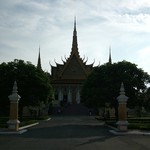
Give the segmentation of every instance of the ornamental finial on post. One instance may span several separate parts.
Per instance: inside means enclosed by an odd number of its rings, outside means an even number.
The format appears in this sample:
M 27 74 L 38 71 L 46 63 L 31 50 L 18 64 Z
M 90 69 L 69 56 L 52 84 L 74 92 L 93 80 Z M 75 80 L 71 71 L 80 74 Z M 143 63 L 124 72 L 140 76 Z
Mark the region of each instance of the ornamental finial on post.
M 13 87 L 12 94 L 9 96 L 8 97 L 10 101 L 14 101 L 18 102 L 20 99 L 21 98 L 19 94 L 18 96 L 18 91 L 17 82 L 15 80 Z
M 128 98 L 125 94 L 125 91 L 123 82 L 121 83 L 120 94 L 117 98 L 118 102 L 127 102 Z

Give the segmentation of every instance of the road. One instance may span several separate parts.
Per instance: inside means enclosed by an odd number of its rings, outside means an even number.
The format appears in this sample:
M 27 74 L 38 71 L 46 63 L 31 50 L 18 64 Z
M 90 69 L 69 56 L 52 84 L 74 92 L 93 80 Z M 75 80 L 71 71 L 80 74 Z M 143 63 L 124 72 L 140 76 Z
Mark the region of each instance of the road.
M 109 128 L 105 126 L 101 122 L 97 121 L 94 117 L 90 116 L 82 117 L 66 117 L 60 116 L 61 117 L 56 116 L 58 117 L 52 117 L 52 119 L 48 121 L 42 121 L 39 125 L 29 128 L 28 131 L 20 135 L 0 135 L 0 150 L 150 150 L 150 136 L 138 135 L 128 135 L 116 136 L 109 132 L 110 128 Z

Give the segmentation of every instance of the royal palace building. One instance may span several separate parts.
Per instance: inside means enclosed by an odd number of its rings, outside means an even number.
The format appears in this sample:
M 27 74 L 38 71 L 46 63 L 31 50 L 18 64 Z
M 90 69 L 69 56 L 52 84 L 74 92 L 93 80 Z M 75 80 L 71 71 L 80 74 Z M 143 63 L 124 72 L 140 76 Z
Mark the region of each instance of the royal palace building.
M 55 98 L 55 103 L 57 104 L 61 104 L 59 103 L 63 102 L 71 104 L 80 104 L 81 97 L 80 96 L 82 86 L 84 81 L 91 72 L 93 70 L 93 66 L 94 62 L 91 64 L 85 64 L 87 63 L 87 59 L 86 62 L 84 59 L 86 58 L 81 58 L 79 52 L 78 47 L 77 36 L 76 23 L 76 19 L 74 22 L 74 26 L 73 35 L 71 52 L 69 57 L 64 60 L 61 61 L 64 63 L 60 64 L 57 64 L 59 63 L 55 62 L 56 64 L 55 66 L 51 65 L 51 82 L 54 90 Z M 40 52 L 39 50 L 39 54 L 37 67 L 40 69 L 42 69 L 41 64 Z M 111 58 L 111 47 L 109 50 L 109 63 L 112 63 Z
M 92 70 L 93 68 L 93 64 L 87 65 L 85 60 L 80 57 L 80 56 L 78 48 L 77 35 L 76 25 L 76 21 L 75 19 L 74 24 L 73 36 L 71 52 L 69 58 L 65 58 L 67 59 L 61 64 L 56 63 L 56 67 L 51 65 L 51 67 L 52 85 L 54 89 L 55 95 L 55 100 L 57 100 L 59 102 L 63 101 L 64 102 L 72 104 L 79 104 L 80 102 L 80 94 L 82 86 L 84 81 Z

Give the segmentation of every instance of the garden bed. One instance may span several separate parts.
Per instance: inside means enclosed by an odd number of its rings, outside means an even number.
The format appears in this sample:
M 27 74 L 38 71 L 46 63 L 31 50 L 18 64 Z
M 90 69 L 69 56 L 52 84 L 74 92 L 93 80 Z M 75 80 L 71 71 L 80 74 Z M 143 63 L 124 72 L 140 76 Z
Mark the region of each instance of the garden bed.
M 146 130 L 150 131 L 150 118 L 129 118 L 128 121 L 129 125 L 128 123 L 128 129 L 135 129 L 142 130 Z M 114 119 L 107 119 L 105 122 L 106 124 L 112 126 L 112 127 L 116 127 L 117 128 L 116 120 Z
M 33 117 L 23 117 L 23 118 L 20 124 L 19 123 L 19 127 L 27 126 L 32 124 L 39 123 L 37 122 L 41 120 L 45 120 L 49 119 L 49 116 L 42 116 L 40 117 L 35 117 L 37 118 Z M 10 119 L 7 117 L 0 117 L 0 128 L 7 128 L 7 121 Z

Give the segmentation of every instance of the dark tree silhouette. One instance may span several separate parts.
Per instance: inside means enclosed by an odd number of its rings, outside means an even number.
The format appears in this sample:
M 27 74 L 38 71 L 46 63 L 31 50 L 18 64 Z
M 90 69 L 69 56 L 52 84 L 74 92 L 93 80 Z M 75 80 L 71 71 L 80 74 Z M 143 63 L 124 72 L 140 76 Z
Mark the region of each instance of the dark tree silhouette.
M 22 116 L 22 111 L 24 106 L 36 106 L 40 105 L 41 101 L 43 103 L 49 103 L 49 102 L 52 98 L 52 88 L 50 83 L 50 79 L 47 73 L 43 71 L 38 69 L 33 65 L 29 62 L 25 62 L 22 60 L 13 60 L 15 61 L 0 64 L 0 92 L 1 90 L 0 99 L 0 104 L 1 102 L 0 109 L 0 113 L 1 115 L 5 115 L 8 114 L 9 110 L 9 104 L 8 95 L 10 95 L 12 91 L 13 84 L 15 80 L 17 81 L 18 89 L 18 93 L 21 97 L 19 104 L 20 116 Z
M 93 72 L 91 73 L 85 82 L 81 92 L 82 98 L 82 100 L 87 106 L 92 107 L 104 107 L 106 103 L 110 103 L 112 107 L 117 107 L 117 101 L 116 99 L 119 94 L 121 82 L 123 82 L 125 87 L 126 94 L 129 98 L 128 103 L 128 107 L 132 108 L 137 105 L 139 105 L 138 97 L 144 92 L 147 87 L 146 84 L 150 83 L 150 76 L 145 72 L 141 69 L 137 68 L 137 65 L 126 61 L 122 61 L 122 62 L 115 63 L 113 64 L 107 63 L 98 67 L 94 68 Z

